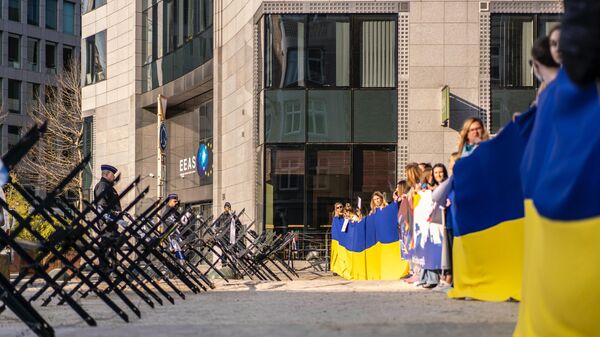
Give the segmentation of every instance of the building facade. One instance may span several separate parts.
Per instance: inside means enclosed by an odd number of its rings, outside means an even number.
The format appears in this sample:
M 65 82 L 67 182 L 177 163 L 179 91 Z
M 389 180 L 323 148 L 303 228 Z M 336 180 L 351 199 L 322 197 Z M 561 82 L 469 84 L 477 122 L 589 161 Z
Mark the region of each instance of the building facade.
M 14 146 L 30 120 L 28 116 L 32 102 L 38 99 L 43 100 L 48 87 L 54 85 L 54 76 L 70 65 L 73 57 L 80 54 L 80 0 L 9 0 L 1 2 L 0 9 L 0 99 L 1 103 L 0 124 L 0 152 L 4 153 Z
M 107 162 L 120 167 L 126 181 L 140 174 L 156 196 L 156 181 L 148 176 L 157 172 L 157 95 L 168 96 L 166 123 L 168 138 L 166 143 L 167 191 L 179 193 L 184 202 L 218 213 L 226 200 L 255 220 L 257 229 L 324 231 L 328 227 L 333 203 L 362 200 L 365 206 L 375 190 L 391 193 L 407 162 L 447 163 L 450 154 L 456 150 L 458 133 L 466 117 L 479 116 L 494 133 L 516 112 L 524 110 L 533 99 L 538 85 L 528 64 L 532 43 L 559 21 L 563 6 L 558 0 L 516 1 L 250 1 L 138 0 L 134 2 L 108 0 L 107 4 L 83 14 L 83 42 L 104 32 L 106 41 L 102 56 L 89 58 L 89 63 L 104 59 L 106 72 L 101 79 L 83 87 L 84 112 L 94 119 L 94 166 Z

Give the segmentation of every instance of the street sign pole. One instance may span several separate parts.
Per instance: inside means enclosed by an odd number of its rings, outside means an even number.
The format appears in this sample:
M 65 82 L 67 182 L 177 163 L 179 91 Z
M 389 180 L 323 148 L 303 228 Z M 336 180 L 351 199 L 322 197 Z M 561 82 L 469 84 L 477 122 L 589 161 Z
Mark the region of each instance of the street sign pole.
M 157 114 L 157 198 L 160 199 L 165 196 L 165 179 L 164 177 L 166 173 L 166 158 L 165 151 L 167 139 L 166 131 L 166 127 L 164 123 L 167 105 L 167 98 L 159 94 L 157 100 L 158 111 Z

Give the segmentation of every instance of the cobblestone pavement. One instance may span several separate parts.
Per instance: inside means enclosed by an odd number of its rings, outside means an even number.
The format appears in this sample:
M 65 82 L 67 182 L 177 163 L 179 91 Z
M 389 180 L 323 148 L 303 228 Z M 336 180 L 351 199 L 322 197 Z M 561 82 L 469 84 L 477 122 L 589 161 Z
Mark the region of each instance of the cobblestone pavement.
M 412 337 L 431 336 L 471 336 L 478 337 L 511 336 L 515 324 L 518 307 L 516 303 L 491 303 L 447 299 L 445 293 L 415 288 L 400 281 L 349 281 L 326 274 L 304 273 L 301 280 L 290 282 L 273 282 L 235 281 L 228 284 L 219 283 L 217 289 L 197 295 L 189 294 L 185 301 L 176 297 L 176 305 L 166 304 L 152 309 L 142 302 L 137 302 L 142 312 L 141 320 L 130 313 L 131 324 L 124 323 L 97 298 L 88 298 L 79 301 L 98 321 L 98 327 L 87 327 L 68 307 L 52 305 L 39 310 L 55 329 L 56 336 L 91 337 L 125 336 L 129 337 L 178 336 L 262 336 L 287 336 L 291 337 L 316 336 L 408 336 Z M 0 336 L 34 336 L 31 332 L 8 310 L 0 315 Z

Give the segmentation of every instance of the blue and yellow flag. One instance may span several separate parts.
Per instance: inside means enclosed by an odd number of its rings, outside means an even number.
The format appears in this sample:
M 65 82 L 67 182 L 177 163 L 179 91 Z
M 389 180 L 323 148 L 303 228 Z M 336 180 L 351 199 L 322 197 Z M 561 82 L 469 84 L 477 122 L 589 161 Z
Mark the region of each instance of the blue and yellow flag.
M 344 222 L 344 218 L 334 218 L 332 224 L 332 239 L 331 270 L 346 279 L 361 280 L 397 280 L 407 275 L 409 271 L 409 263 L 401 258 L 399 237 L 397 224 L 398 212 L 398 203 L 393 203 L 358 222 L 350 222 L 345 233 L 341 231 Z
M 502 301 L 521 298 L 523 251 L 524 211 L 519 169 L 525 146 L 525 139 L 521 136 L 519 127 L 511 122 L 493 139 L 482 143 L 470 156 L 458 160 L 454 168 L 454 196 L 451 208 L 454 238 L 453 253 L 454 288 L 447 294 L 452 298 L 468 297 L 488 301 Z
M 555 80 L 544 90 L 539 100 L 538 111 L 530 140 L 526 148 L 521 169 L 525 200 L 526 225 L 523 294 L 515 336 L 599 336 L 600 312 L 597 308 L 600 301 L 600 267 L 600 201 L 597 196 L 600 186 L 600 100 L 596 83 L 581 88 L 571 82 L 562 69 Z

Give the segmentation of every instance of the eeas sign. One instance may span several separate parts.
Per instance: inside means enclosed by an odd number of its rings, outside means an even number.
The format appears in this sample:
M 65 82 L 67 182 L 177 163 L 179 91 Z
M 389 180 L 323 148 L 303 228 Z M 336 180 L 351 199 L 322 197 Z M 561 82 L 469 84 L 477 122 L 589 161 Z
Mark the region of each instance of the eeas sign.
M 184 158 L 179 160 L 179 172 L 180 176 L 183 176 L 191 174 L 195 172 L 200 176 L 200 185 L 210 184 L 212 181 L 211 177 L 212 175 L 212 145 L 211 141 L 206 141 L 200 143 L 196 154 L 190 157 Z

